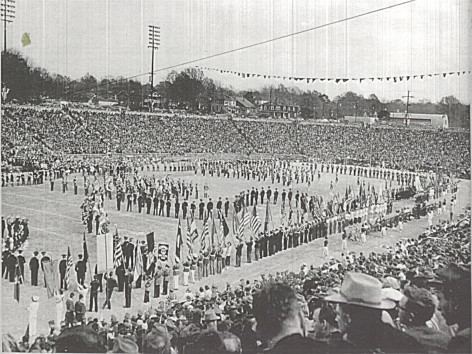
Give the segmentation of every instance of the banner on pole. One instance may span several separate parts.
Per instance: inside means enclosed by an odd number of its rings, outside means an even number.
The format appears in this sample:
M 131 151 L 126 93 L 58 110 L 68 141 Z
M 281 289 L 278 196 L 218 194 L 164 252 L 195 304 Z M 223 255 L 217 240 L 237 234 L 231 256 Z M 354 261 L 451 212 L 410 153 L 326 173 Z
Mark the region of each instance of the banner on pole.
M 57 271 L 56 273 L 57 265 L 57 261 L 45 261 L 43 264 L 44 275 L 47 291 L 48 298 L 50 298 L 54 297 L 55 291 L 59 290 L 58 289 L 57 282 Z
M 97 267 L 98 273 L 103 273 L 114 269 L 114 257 L 113 253 L 114 249 L 113 244 L 113 236 L 110 232 L 106 234 L 102 234 L 97 236 Z
M 158 260 L 162 262 L 166 262 L 168 261 L 169 253 L 169 248 L 170 248 L 168 243 L 159 243 L 157 249 L 157 256 Z

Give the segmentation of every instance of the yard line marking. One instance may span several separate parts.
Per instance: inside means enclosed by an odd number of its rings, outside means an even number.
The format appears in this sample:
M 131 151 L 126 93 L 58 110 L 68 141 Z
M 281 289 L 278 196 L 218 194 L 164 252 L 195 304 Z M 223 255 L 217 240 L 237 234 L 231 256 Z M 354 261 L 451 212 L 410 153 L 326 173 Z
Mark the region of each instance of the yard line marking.
M 12 204 L 6 202 L 2 202 L 2 205 L 6 205 L 10 207 L 18 209 L 29 210 L 39 213 L 51 215 L 55 216 L 59 216 L 70 220 L 76 221 L 80 221 L 80 219 L 76 217 L 76 218 L 61 214 L 56 213 L 48 212 L 43 209 L 37 209 L 20 206 Z
M 46 229 L 35 227 L 30 226 L 29 228 L 33 230 L 34 230 L 45 233 L 52 234 L 56 235 L 57 236 L 63 237 L 65 234 L 63 233 L 59 233 Z

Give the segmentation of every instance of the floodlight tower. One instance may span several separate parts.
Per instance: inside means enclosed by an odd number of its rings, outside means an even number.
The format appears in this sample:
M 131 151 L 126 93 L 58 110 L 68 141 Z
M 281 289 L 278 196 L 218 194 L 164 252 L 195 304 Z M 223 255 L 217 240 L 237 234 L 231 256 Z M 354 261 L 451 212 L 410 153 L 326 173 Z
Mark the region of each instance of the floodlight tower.
M 6 52 L 7 44 L 6 46 L 7 30 L 7 23 L 12 23 L 15 17 L 15 0 L 1 0 L 1 21 L 3 21 L 4 39 L 4 45 L 3 49 L 5 53 Z
M 153 104 L 153 93 L 154 83 L 153 79 L 154 75 L 154 51 L 157 50 L 160 43 L 160 27 L 153 25 L 148 25 L 149 37 L 149 41 L 148 46 L 151 50 L 151 71 L 150 75 L 151 87 L 151 110 L 152 112 Z

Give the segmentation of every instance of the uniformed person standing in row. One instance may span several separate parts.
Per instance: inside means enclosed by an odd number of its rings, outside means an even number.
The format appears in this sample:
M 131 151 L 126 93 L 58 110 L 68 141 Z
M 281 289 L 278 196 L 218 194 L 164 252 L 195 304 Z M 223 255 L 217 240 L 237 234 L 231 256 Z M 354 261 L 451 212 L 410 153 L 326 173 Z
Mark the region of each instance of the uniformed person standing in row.
M 60 282 L 60 288 L 66 290 L 67 290 L 67 285 L 65 281 L 65 277 L 67 268 L 67 261 L 65 253 L 64 255 L 63 253 L 61 261 L 59 263 Z
M 78 255 L 79 261 L 76 263 L 75 270 L 77 274 L 77 280 L 80 285 L 84 286 L 85 282 L 86 264 L 86 263 L 83 259 L 83 255 L 81 254 Z
M 34 286 L 38 286 L 38 280 L 39 262 L 39 258 L 38 260 L 39 253 L 38 251 L 34 251 L 33 256 L 30 260 L 29 264 L 31 275 L 31 285 Z
M 126 273 L 125 276 L 124 288 L 125 292 L 125 308 L 130 308 L 131 306 L 131 297 L 132 287 L 132 283 L 134 279 L 133 273 L 131 272 L 131 268 L 129 268 Z
M 24 265 L 26 261 L 24 256 L 23 255 L 23 250 L 19 249 L 21 250 L 18 250 L 17 260 L 19 269 L 19 275 L 21 276 L 20 281 L 21 285 L 23 283 L 24 279 Z

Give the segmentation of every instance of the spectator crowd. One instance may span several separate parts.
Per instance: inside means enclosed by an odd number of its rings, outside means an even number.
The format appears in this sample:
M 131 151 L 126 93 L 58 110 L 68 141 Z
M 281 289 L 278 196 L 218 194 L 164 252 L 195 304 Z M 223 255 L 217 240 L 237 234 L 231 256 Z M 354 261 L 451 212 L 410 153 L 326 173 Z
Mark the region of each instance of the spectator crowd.
M 2 161 L 31 167 L 44 163 L 51 165 L 66 154 L 147 153 L 170 153 L 174 155 L 189 153 L 235 153 L 244 154 L 254 152 L 275 155 L 306 155 L 321 161 L 352 161 L 403 170 L 435 170 L 439 165 L 448 170 L 465 177 L 470 177 L 470 138 L 467 132 L 443 130 L 427 130 L 385 127 L 364 127 L 335 124 L 322 124 L 275 122 L 244 120 L 235 121 L 217 118 L 173 116 L 137 113 L 101 112 L 85 110 L 64 110 L 47 108 L 10 106 L 3 109 L 2 150 Z

